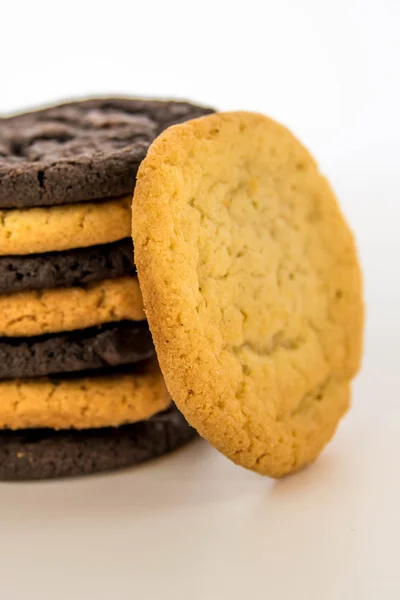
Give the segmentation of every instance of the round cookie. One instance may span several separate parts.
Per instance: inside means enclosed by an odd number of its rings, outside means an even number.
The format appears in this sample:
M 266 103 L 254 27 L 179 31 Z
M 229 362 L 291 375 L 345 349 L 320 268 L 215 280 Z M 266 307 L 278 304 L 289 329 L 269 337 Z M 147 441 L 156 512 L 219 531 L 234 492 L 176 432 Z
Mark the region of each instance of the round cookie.
M 154 355 L 154 348 L 150 332 L 146 322 L 137 322 L 126 321 L 72 332 L 46 335 L 30 338 L 0 338 L 0 380 L 39 377 L 48 375 L 106 368 L 121 365 L 132 364 L 150 358 Z
M 212 112 L 212 110 L 185 102 L 145 100 L 129 98 L 100 98 L 73 102 L 10 117 L 0 119 L 0 208 L 18 208 L 67 204 L 132 193 L 139 164 L 146 154 L 149 145 L 162 130 L 172 124 Z
M 207 117 L 168 129 L 154 142 L 139 170 L 133 205 L 133 232 L 136 264 L 146 311 L 160 363 L 170 393 L 190 423 L 217 448 L 235 462 L 260 473 L 278 477 L 295 471 L 316 459 L 349 406 L 350 384 L 359 367 L 362 342 L 363 310 L 361 275 L 353 238 L 327 180 L 320 174 L 312 157 L 287 129 L 262 115 L 247 113 L 227 113 Z
M 0 336 L 15 337 L 36 336 L 51 333 L 76 330 L 127 319 L 128 320 L 140 321 L 145 319 L 141 294 L 137 278 L 132 276 L 103 281 L 83 287 L 61 288 L 53 290 L 31 291 L 8 295 L 0 295 Z
M 148 420 L 115 428 L 108 428 L 93 430 L 55 432 L 48 429 L 14 432 L 6 431 L 0 432 L 0 480 L 35 480 L 91 474 L 136 465 L 168 453 L 186 444 L 196 436 L 195 430 L 190 427 L 176 407 L 172 406 L 168 410 L 155 415 Z
M 133 258 L 133 247 L 131 239 L 128 238 L 117 242 L 103 245 L 35 255 L 21 256 L 0 256 L 0 294 L 13 293 L 30 290 L 49 289 L 85 285 L 107 279 L 111 279 L 136 274 Z
M 131 196 L 117 199 L 93 203 L 87 203 L 43 208 L 0 210 L 0 255 L 23 255 L 66 250 L 73 248 L 80 248 L 113 242 L 131 236 Z
M 48 427 L 54 429 L 65 429 L 72 428 L 81 429 L 114 426 L 143 420 L 164 409 L 170 404 L 170 398 L 155 358 L 130 367 L 130 374 L 121 374 L 93 375 L 85 377 L 56 377 L 39 379 L 15 380 L 0 382 L 0 429 L 19 429 Z

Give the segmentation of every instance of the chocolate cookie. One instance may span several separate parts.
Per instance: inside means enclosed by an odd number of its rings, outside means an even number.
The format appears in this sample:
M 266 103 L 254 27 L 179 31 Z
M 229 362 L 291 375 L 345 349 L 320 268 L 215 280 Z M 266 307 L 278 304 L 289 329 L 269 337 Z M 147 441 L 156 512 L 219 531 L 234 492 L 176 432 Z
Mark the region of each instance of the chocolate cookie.
M 67 288 L 135 274 L 135 269 L 133 259 L 133 247 L 132 242 L 129 238 L 113 243 L 65 251 L 23 256 L 0 256 L 0 293 L 14 293 L 22 291 L 45 289 L 63 287 Z
M 162 130 L 172 124 L 182 122 L 214 111 L 210 109 L 183 102 L 109 98 L 74 102 L 6 118 L 0 119 L 0 208 L 15 208 L 53 205 L 78 202 L 132 193 L 139 164 L 145 156 L 150 144 Z
M 36 377 L 59 373 L 65 373 L 104 368 L 134 363 L 149 358 L 155 354 L 151 336 L 146 322 L 135 322 L 125 321 L 67 333 L 53 334 L 28 338 L 0 338 L 0 380 Z
M 146 421 L 120 427 L 78 431 L 28 430 L 18 432 L 6 431 L 0 432 L 0 480 L 34 480 L 90 474 L 135 465 L 170 452 L 185 444 L 196 436 L 195 430 L 189 426 L 175 406 L 166 411 L 158 414 Z

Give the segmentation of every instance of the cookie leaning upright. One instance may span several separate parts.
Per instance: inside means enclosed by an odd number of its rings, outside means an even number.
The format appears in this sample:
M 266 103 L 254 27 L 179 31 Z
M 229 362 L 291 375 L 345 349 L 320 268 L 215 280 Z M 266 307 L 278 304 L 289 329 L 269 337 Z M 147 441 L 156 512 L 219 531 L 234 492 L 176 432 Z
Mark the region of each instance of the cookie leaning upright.
M 277 477 L 295 471 L 316 459 L 350 404 L 350 383 L 359 368 L 362 342 L 363 310 L 361 276 L 353 238 L 327 180 L 320 174 L 312 157 L 287 129 L 262 115 L 240 112 L 212 115 L 167 129 L 152 145 L 139 170 L 133 205 L 133 233 L 136 262 L 145 308 L 163 374 L 170 393 L 191 424 L 218 449 L 235 462 L 261 473 Z

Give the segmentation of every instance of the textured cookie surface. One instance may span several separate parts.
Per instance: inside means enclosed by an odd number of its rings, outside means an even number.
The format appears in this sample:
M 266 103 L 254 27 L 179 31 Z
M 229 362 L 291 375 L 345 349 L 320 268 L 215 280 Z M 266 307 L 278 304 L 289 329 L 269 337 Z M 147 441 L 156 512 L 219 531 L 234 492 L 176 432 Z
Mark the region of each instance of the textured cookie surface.
M 0 256 L 0 294 L 17 292 L 29 290 L 35 290 L 85 285 L 107 279 L 136 274 L 133 258 L 133 248 L 131 239 L 127 238 L 118 242 L 103 245 L 58 252 L 54 252 L 24 256 Z
M 117 241 L 130 236 L 131 232 L 131 196 L 117 199 L 94 203 L 87 203 L 46 208 L 0 210 L 0 255 L 22 255 L 65 250 L 85 247 Z
M 69 103 L 7 118 L 0 119 L 0 207 L 4 208 L 53 205 L 85 201 L 132 193 L 138 166 L 145 155 L 149 145 L 160 132 L 169 125 L 213 112 L 209 109 L 183 102 L 130 99 L 103 98 Z
M 206 117 L 168 130 L 155 141 L 139 171 L 133 206 L 133 231 L 136 264 L 148 319 L 166 384 L 178 406 L 196 429 L 233 461 L 264 474 L 279 476 L 295 471 L 314 460 L 331 437 L 349 404 L 350 382 L 360 364 L 363 312 L 360 271 L 353 239 L 327 181 L 320 174 L 312 157 L 287 129 L 264 116 L 247 113 L 230 113 Z
M 55 429 L 104 427 L 136 422 L 149 417 L 167 407 L 171 401 L 160 371 L 155 359 L 131 366 L 129 374 L 92 375 L 87 377 L 55 377 L 51 378 L 4 381 L 0 383 L 0 429 L 17 429 L 49 427 Z
M 46 479 L 91 474 L 135 465 L 168 453 L 184 445 L 196 436 L 196 432 L 188 425 L 183 416 L 174 406 L 154 416 L 147 420 L 117 428 L 108 428 L 93 430 L 55 432 L 48 429 L 14 432 L 6 431 L 0 432 L 0 480 L 23 480 Z
M 0 336 L 10 336 L 14 337 L 35 336 L 50 333 L 82 329 L 102 324 L 126 319 L 138 321 L 145 319 L 141 294 L 137 277 L 124 277 L 104 281 L 84 287 L 61 288 L 53 290 L 31 291 L 7 295 L 0 295 Z
M 0 338 L 0 380 L 45 376 L 46 375 L 98 369 L 135 363 L 154 356 L 154 348 L 151 336 L 146 322 L 135 322 L 125 321 L 67 333 L 52 334 L 30 338 Z

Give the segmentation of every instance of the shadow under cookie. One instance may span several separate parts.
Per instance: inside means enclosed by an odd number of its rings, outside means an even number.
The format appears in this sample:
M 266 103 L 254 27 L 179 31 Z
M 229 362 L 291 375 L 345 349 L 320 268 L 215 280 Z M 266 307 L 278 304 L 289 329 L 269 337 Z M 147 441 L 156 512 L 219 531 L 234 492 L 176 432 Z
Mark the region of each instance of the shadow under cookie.
M 39 429 L 16 431 L 0 431 L 0 480 L 35 480 L 92 474 L 136 465 L 170 452 L 186 444 L 197 435 L 174 405 L 147 420 L 115 428 L 92 429 L 79 431 L 73 430 L 56 431 L 49 429 Z

